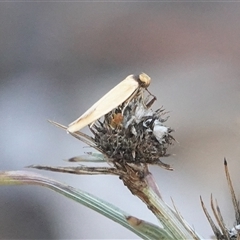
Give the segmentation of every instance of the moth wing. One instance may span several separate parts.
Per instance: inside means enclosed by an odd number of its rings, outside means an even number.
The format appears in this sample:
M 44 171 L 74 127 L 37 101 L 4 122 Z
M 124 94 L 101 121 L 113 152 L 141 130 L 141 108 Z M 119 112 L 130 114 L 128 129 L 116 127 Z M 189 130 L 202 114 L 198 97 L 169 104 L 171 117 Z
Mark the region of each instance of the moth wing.
M 133 94 L 134 92 L 139 86 L 138 82 L 134 79 L 134 75 L 129 75 L 129 76 L 117 85 L 106 94 L 100 99 L 81 116 L 76 120 L 70 124 L 69 125 L 67 131 L 71 132 L 75 132 L 78 131 L 89 124 L 95 121 L 115 108 L 121 104 Z

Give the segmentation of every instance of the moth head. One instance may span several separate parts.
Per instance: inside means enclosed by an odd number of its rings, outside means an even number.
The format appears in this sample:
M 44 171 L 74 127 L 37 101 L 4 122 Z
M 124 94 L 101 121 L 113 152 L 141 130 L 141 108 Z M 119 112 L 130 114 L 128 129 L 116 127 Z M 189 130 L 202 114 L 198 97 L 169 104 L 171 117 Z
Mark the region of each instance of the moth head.
M 146 88 L 150 85 L 151 79 L 147 74 L 143 73 L 141 73 L 138 77 L 138 82 L 141 87 Z

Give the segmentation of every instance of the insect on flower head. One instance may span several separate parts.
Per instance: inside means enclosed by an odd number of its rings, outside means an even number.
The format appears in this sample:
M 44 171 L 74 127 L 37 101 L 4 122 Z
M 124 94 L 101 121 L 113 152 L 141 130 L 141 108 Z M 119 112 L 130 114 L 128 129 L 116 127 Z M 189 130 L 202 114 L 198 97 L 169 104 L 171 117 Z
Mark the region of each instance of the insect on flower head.
M 142 73 L 139 75 L 130 75 L 112 89 L 99 100 L 91 107 L 81 116 L 76 120 L 70 124 L 67 129 L 68 132 L 76 132 L 80 130 L 84 127 L 94 122 L 101 117 L 113 110 L 126 101 L 129 101 L 137 95 L 144 89 L 150 85 L 151 79 L 146 73 Z
M 165 164 L 160 161 L 160 157 L 167 156 L 167 147 L 173 143 L 174 139 L 171 135 L 172 129 L 163 125 L 163 123 L 167 120 L 162 117 L 164 114 L 164 110 L 160 109 L 153 111 L 150 107 L 153 103 L 152 98 L 149 102 L 149 96 L 145 97 L 143 93 L 141 94 L 137 94 L 128 101 L 126 101 L 105 115 L 103 120 L 99 120 L 90 128 L 94 135 L 94 140 L 98 147 L 114 163 L 119 164 L 131 163 L 132 164 L 140 164 L 145 163 L 152 164 L 156 164 L 168 169 L 171 169 L 169 165 Z

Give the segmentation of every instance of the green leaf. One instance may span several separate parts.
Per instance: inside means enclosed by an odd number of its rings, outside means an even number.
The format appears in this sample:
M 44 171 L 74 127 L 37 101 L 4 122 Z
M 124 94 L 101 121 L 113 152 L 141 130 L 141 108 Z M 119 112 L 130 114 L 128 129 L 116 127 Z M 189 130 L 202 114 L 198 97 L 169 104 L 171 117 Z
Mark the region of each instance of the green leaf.
M 94 210 L 120 224 L 136 234 L 143 239 L 160 239 L 164 240 L 169 239 L 169 240 L 174 239 L 163 229 L 153 224 L 143 221 L 131 216 L 125 212 L 114 206 L 88 193 L 74 188 L 65 184 L 58 182 L 54 180 L 32 172 L 22 171 L 0 171 L 0 185 L 37 185 L 46 187 L 59 193 Z M 141 223 L 139 224 L 133 224 L 136 223 Z
M 82 155 L 74 157 L 71 158 L 66 161 L 73 162 L 90 162 L 94 163 L 107 162 L 107 160 L 104 156 L 103 154 L 99 153 L 97 153 L 87 152 L 87 155 Z

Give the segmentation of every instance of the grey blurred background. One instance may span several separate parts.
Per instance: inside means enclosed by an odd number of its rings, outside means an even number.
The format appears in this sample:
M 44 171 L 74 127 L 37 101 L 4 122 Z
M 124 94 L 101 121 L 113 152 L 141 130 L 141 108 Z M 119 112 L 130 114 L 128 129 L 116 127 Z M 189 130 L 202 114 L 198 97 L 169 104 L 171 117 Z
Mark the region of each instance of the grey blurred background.
M 234 215 L 223 169 L 223 157 L 227 158 L 236 192 L 239 198 L 240 124 L 240 72 L 239 68 L 240 60 L 240 7 L 239 3 L 156 3 L 151 2 L 125 3 L 67 2 L 51 3 L 43 2 L 7 3 L 1 2 L 0 7 L 0 144 L 1 170 L 21 170 L 29 164 L 68 165 L 63 160 L 92 150 L 61 130 L 49 124 L 46 120 L 51 119 L 66 125 L 77 118 L 99 98 L 129 74 L 145 72 L 151 76 L 152 82 L 149 90 L 158 97 L 155 108 L 163 105 L 170 115 L 167 125 L 175 129 L 174 135 L 178 142 L 168 151 L 174 155 L 162 160 L 173 165 L 175 170 L 171 172 L 152 166 L 151 170 L 154 175 L 166 202 L 171 205 L 171 196 L 184 218 L 206 239 L 212 238 L 212 232 L 200 206 L 199 195 L 203 197 L 208 207 L 211 193 L 217 198 L 226 222 L 231 228 L 234 221 Z M 138 239 L 131 232 L 89 209 L 44 188 L 27 186 L 21 187 L 0 187 L 0 239 L 27 239 Z M 104 176 L 78 176 L 40 171 L 40 173 L 91 193 L 109 202 L 138 217 L 157 224 L 157 220 L 140 200 L 133 196 L 116 177 Z M 84 132 L 89 133 L 87 127 Z

